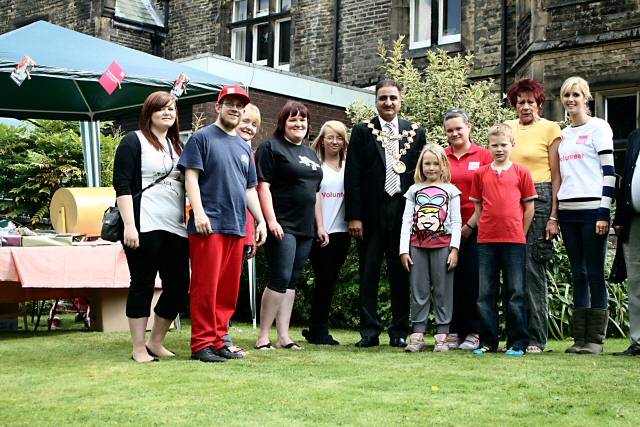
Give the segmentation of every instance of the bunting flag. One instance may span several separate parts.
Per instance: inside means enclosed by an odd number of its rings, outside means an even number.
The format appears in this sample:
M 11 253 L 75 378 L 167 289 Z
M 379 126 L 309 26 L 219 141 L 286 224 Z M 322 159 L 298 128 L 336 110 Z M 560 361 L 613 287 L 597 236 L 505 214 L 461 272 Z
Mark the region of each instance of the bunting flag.
M 126 74 L 123 68 L 114 60 L 99 80 L 100 85 L 104 88 L 109 95 L 110 95 L 114 92 L 116 88 L 121 88 L 121 84 L 124 80 Z

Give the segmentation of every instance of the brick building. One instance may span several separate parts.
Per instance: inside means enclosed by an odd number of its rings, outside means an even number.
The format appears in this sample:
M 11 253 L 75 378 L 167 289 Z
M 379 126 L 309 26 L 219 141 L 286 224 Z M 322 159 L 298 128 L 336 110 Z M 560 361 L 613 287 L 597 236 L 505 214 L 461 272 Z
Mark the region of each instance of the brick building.
M 583 76 L 591 83 L 595 98 L 593 108 L 595 115 L 605 118 L 612 124 L 616 139 L 624 139 L 629 131 L 640 126 L 640 0 L 321 0 L 115 0 L 23 1 L 7 0 L 1 3 L 0 33 L 36 19 L 42 19 L 142 50 L 175 59 L 206 55 L 220 55 L 266 67 L 360 87 L 369 87 L 381 78 L 377 48 L 379 43 L 389 46 L 400 35 L 407 35 L 410 56 L 420 65 L 428 50 L 438 47 L 452 53 L 469 51 L 475 56 L 472 78 L 494 78 L 498 88 L 504 90 L 518 77 L 529 76 L 544 82 L 547 98 L 544 114 L 547 118 L 559 120 L 564 117 L 557 91 L 565 77 L 576 74 Z

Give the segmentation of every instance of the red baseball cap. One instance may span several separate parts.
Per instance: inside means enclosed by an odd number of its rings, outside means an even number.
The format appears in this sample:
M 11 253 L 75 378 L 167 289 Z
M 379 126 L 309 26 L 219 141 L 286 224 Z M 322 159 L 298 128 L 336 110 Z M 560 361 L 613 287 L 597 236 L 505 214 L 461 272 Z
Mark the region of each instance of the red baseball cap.
M 239 85 L 225 85 L 220 92 L 216 102 L 220 103 L 226 96 L 234 95 L 242 99 L 247 105 L 251 102 L 249 97 L 247 93 L 243 87 Z

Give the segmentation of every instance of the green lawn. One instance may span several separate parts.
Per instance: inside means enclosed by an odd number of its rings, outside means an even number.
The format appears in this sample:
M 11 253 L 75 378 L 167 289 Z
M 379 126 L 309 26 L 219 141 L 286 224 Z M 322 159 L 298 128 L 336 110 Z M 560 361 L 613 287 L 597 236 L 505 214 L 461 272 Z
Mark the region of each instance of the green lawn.
M 247 359 L 220 364 L 207 364 L 189 360 L 189 327 L 169 333 L 167 346 L 178 353 L 178 358 L 140 366 L 131 361 L 128 335 L 124 333 L 99 333 L 76 330 L 30 333 L 0 333 L 0 425 L 258 425 L 508 425 L 561 425 L 565 426 L 640 425 L 640 358 L 619 358 L 608 355 L 596 356 L 565 355 L 562 351 L 569 343 L 552 341 L 549 353 L 514 358 L 499 355 L 473 356 L 466 352 L 407 354 L 384 345 L 374 349 L 358 350 L 353 345 L 359 335 L 351 331 L 335 331 L 334 336 L 345 345 L 333 348 L 305 345 L 304 351 L 275 350 L 267 352 L 251 351 Z M 246 348 L 251 348 L 258 333 L 246 324 L 231 328 L 236 342 Z M 606 348 L 609 352 L 626 348 L 625 340 L 608 340 Z M 300 330 L 295 330 L 293 336 L 300 337 Z

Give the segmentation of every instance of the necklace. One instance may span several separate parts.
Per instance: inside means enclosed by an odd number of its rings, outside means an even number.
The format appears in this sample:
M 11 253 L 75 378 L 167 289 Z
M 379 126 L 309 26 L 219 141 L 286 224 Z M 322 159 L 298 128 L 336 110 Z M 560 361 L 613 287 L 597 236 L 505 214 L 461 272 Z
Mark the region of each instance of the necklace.
M 399 135 L 392 132 L 383 131 L 376 129 L 373 123 L 368 123 L 367 126 L 375 137 L 378 142 L 380 142 L 385 151 L 392 156 L 395 160 L 391 167 L 396 174 L 403 174 L 406 170 L 406 164 L 399 159 L 410 149 L 413 139 L 416 134 L 416 130 L 419 128 L 419 124 L 413 122 L 410 130 L 403 130 Z M 398 149 L 398 142 L 404 139 L 406 140 L 401 149 Z

